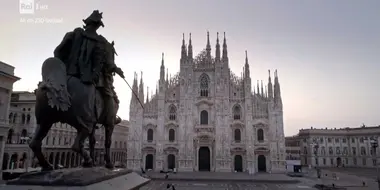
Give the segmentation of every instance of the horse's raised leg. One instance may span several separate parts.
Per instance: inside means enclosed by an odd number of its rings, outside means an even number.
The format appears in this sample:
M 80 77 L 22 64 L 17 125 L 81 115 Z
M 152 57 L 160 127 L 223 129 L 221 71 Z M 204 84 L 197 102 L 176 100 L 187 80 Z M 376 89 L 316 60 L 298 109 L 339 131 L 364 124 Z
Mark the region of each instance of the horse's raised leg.
M 110 149 L 112 142 L 112 136 L 114 128 L 114 125 L 106 125 L 104 126 L 105 130 L 105 153 L 104 158 L 106 163 L 105 167 L 110 169 L 114 168 L 114 166 L 111 160 L 111 153 Z
M 93 161 L 88 151 L 86 149 L 85 151 L 84 144 L 85 140 L 89 137 L 90 133 L 87 129 L 83 128 L 79 130 L 77 128 L 77 135 L 74 143 L 72 146 L 72 150 L 78 153 L 84 158 L 84 162 L 82 164 L 83 167 L 93 167 Z
M 54 170 L 54 167 L 47 161 L 42 152 L 41 148 L 43 139 L 46 137 L 52 125 L 53 124 L 49 124 L 43 123 L 45 124 L 41 124 L 37 125 L 37 127 L 35 131 L 35 133 L 29 145 L 29 146 L 32 150 L 37 158 L 41 167 L 42 171 L 49 171 Z

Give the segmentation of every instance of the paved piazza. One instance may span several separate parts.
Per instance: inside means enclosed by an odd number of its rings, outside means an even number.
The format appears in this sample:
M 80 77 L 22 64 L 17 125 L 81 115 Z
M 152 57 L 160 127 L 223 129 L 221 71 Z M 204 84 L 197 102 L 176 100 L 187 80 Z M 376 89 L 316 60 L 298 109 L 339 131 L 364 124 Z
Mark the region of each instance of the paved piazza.
M 244 183 L 236 182 L 232 183 L 210 182 L 210 183 L 202 181 L 198 182 L 194 181 L 189 182 L 183 181 L 152 181 L 147 185 L 139 189 L 142 190 L 166 190 L 166 185 L 171 182 L 175 186 L 176 190 L 253 190 L 251 189 L 258 190 L 297 190 L 306 189 L 313 190 L 310 186 L 298 184 L 272 184 L 250 183 Z

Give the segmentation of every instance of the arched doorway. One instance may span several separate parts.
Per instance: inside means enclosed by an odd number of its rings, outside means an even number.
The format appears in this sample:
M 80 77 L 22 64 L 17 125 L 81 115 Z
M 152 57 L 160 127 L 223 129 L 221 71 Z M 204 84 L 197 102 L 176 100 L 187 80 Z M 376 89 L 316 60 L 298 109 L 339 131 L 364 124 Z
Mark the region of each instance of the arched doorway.
M 145 167 L 146 170 L 151 169 L 153 170 L 153 155 L 152 154 L 148 154 L 147 156 L 146 154 Z
M 337 167 L 340 167 L 342 163 L 342 161 L 340 157 L 337 157 L 336 162 L 337 163 Z
M 266 159 L 264 155 L 259 155 L 258 158 L 258 171 L 261 172 L 266 172 Z
M 242 156 L 240 155 L 235 155 L 234 160 L 234 170 L 237 172 L 243 172 L 243 165 Z
M 201 171 L 210 171 L 211 167 L 210 160 L 210 149 L 207 147 L 201 147 L 199 148 L 198 159 L 198 166 L 199 166 L 198 170 Z
M 172 169 L 172 171 L 175 167 L 175 156 L 173 154 L 169 154 L 167 160 L 168 158 L 167 162 L 168 160 L 168 169 Z

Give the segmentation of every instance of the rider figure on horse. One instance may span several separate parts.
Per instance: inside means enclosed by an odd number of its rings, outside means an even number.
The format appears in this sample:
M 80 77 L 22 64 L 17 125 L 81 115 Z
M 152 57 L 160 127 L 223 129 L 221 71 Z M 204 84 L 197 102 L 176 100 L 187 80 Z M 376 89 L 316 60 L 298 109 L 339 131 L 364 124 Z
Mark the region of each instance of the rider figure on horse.
M 119 104 L 119 101 L 114 90 L 112 74 L 117 73 L 120 77 L 124 78 L 124 74 L 122 70 L 115 65 L 114 61 L 104 60 L 109 59 L 106 51 L 106 47 L 110 43 L 101 35 L 97 34 L 97 30 L 101 27 L 105 27 L 102 21 L 102 14 L 96 9 L 89 17 L 83 20 L 84 24 L 83 28 L 76 28 L 72 31 L 67 33 L 62 41 L 54 51 L 54 57 L 58 58 L 65 63 L 68 75 L 79 78 L 83 84 L 94 84 L 100 91 L 103 97 L 105 110 L 111 110 L 109 111 L 105 111 L 106 122 L 112 122 L 113 125 L 121 122 L 120 118 L 116 116 L 116 109 L 114 104 Z M 113 48 L 113 50 L 116 55 L 116 51 Z

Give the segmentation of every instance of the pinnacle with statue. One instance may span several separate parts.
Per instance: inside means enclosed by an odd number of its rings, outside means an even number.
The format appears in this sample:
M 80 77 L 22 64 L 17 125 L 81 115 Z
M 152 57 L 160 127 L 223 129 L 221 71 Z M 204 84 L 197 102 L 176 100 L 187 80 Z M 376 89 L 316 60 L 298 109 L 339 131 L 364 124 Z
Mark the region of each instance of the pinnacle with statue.
M 64 183 L 68 185 L 87 185 L 130 173 L 126 170 L 115 170 L 111 158 L 111 151 L 112 135 L 115 125 L 121 122 L 121 118 L 116 115 L 119 107 L 119 100 L 113 84 L 115 73 L 119 76 L 129 85 L 125 79 L 123 70 L 115 64 L 116 49 L 114 41 L 110 42 L 103 36 L 96 32 L 100 27 L 104 27 L 103 19 L 103 13 L 95 9 L 89 17 L 83 20 L 84 25 L 66 33 L 61 42 L 54 51 L 54 56 L 45 60 L 42 65 L 42 80 L 35 91 L 36 97 L 35 114 L 37 125 L 34 135 L 29 145 L 41 168 L 41 172 L 25 174 L 7 184 L 52 185 L 58 185 Z M 71 149 L 83 158 L 82 168 L 54 170 L 53 165 L 45 157 L 42 151 L 42 142 L 50 130 L 53 124 L 58 122 L 69 124 L 78 131 Z M 105 131 L 104 158 L 105 163 L 104 167 L 95 167 L 94 156 L 95 142 L 95 132 L 99 125 L 103 126 Z M 84 144 L 87 137 L 90 143 L 88 152 Z

